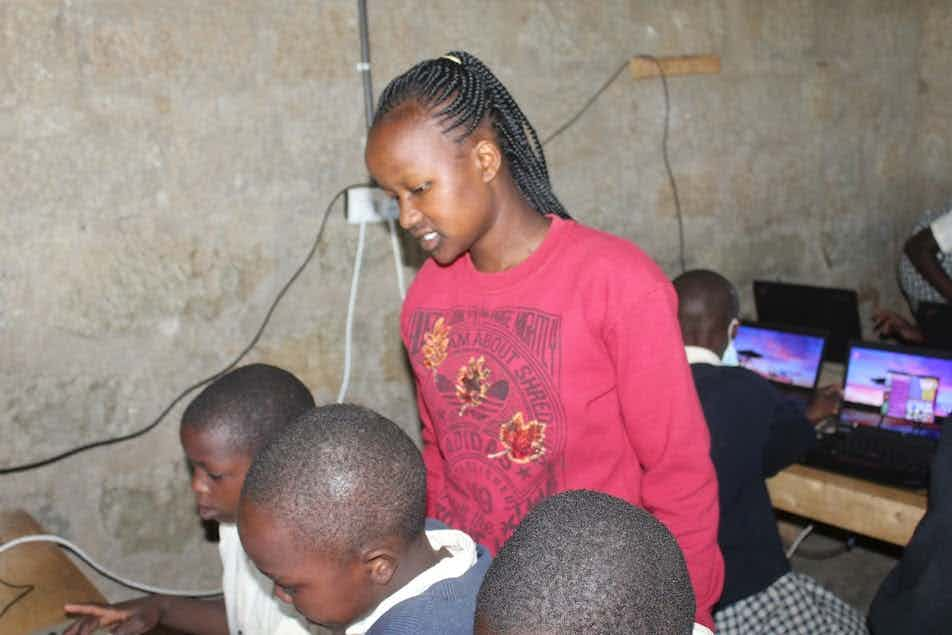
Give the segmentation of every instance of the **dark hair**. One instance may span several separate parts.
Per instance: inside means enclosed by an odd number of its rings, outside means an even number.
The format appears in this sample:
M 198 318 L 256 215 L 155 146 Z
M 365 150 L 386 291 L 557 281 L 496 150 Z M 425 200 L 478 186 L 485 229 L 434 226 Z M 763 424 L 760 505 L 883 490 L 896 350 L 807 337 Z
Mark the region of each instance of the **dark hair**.
M 222 434 L 232 449 L 252 456 L 276 430 L 288 423 L 315 404 L 312 395 L 306 386 L 290 372 L 267 364 L 251 364 L 231 371 L 211 383 L 189 404 L 182 415 L 181 426 L 204 432 Z
M 312 409 L 278 432 L 256 456 L 247 474 L 241 495 L 242 505 L 249 503 L 271 515 L 289 529 L 302 546 L 331 555 L 339 555 L 342 559 L 359 551 L 363 545 L 394 537 L 409 543 L 424 530 L 426 494 L 425 469 L 420 452 L 407 435 L 394 423 L 370 409 L 350 404 L 335 404 Z
M 455 141 L 464 141 L 488 117 L 517 186 L 532 207 L 542 214 L 552 213 L 564 218 L 571 218 L 552 190 L 543 148 L 534 129 L 506 88 L 490 70 L 475 56 L 463 51 L 453 51 L 441 57 L 421 62 L 391 81 L 382 93 L 374 118 L 374 126 L 397 106 L 409 101 L 414 101 L 426 110 L 433 110 L 432 115 L 445 124 L 444 133 L 461 130 Z
M 607 494 L 585 490 L 567 491 L 544 500 L 529 512 L 490 565 L 477 597 L 476 620 L 482 631 L 497 634 L 522 633 L 554 633 L 682 635 L 691 632 L 695 611 L 694 595 L 682 553 L 670 532 L 646 511 Z

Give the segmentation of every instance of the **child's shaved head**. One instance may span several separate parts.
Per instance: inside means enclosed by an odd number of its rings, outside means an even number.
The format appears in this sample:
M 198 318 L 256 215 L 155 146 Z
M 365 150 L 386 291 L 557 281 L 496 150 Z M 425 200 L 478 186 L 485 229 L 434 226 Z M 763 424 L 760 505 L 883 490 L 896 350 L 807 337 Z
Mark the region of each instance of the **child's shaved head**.
M 203 390 L 187 407 L 182 416 L 182 428 L 189 428 L 195 431 L 208 432 L 226 440 L 231 449 L 251 457 L 276 429 L 286 424 L 306 410 L 314 407 L 313 397 L 305 385 L 292 374 L 279 368 L 264 364 L 252 364 L 234 370 L 216 380 Z

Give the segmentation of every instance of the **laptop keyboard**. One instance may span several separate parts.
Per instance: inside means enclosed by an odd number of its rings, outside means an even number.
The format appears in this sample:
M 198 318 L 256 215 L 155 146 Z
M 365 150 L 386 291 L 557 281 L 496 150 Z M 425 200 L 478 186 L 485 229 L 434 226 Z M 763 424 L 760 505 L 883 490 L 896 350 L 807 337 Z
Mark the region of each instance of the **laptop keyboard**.
M 804 463 L 886 484 L 914 488 L 928 487 L 929 467 L 935 452 L 936 442 L 930 438 L 904 435 L 874 428 L 858 427 L 850 429 L 840 429 L 819 439 L 815 448 L 808 454 Z

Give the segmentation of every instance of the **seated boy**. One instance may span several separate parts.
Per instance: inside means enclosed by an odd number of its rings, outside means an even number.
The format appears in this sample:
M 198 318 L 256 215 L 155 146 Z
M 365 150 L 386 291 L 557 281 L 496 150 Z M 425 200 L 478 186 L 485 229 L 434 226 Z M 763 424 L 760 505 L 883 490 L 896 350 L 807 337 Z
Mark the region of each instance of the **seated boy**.
M 588 490 L 573 490 L 548 497 L 530 511 L 498 553 L 485 577 L 477 599 L 475 632 L 480 635 L 616 634 L 685 635 L 692 632 L 695 601 L 684 558 L 671 532 L 647 512 L 613 496 Z
M 366 408 L 346 404 L 325 406 L 310 411 L 274 436 L 255 458 L 246 478 L 238 511 L 238 528 L 243 546 L 257 567 L 275 582 L 275 594 L 313 622 L 349 635 L 393 633 L 434 634 L 463 634 L 472 633 L 475 597 L 491 557 L 465 533 L 444 528 L 425 530 L 425 470 L 420 452 L 405 433 L 391 421 Z
M 839 387 L 819 389 L 807 409 L 785 397 L 761 376 L 736 365 L 736 355 L 731 355 L 739 314 L 739 300 L 734 286 L 721 275 L 704 269 L 685 272 L 673 281 L 679 300 L 678 316 L 694 381 L 711 435 L 711 453 L 719 484 L 720 516 L 718 540 L 725 562 L 725 586 L 714 616 L 718 634 L 758 634 L 800 632 L 835 634 L 865 632 L 860 614 L 806 575 L 792 572 L 781 543 L 765 480 L 806 453 L 816 441 L 813 425 L 839 410 Z
M 302 635 L 309 632 L 308 626 L 273 597 L 271 583 L 258 572 L 242 550 L 235 525 L 240 491 L 253 456 L 274 432 L 315 404 L 307 388 L 288 371 L 262 364 L 254 364 L 231 371 L 207 386 L 183 412 L 180 429 L 180 437 L 192 476 L 191 484 L 201 518 L 219 521 L 219 550 L 223 566 L 223 599 L 207 600 L 153 595 L 109 606 L 87 605 L 66 605 L 67 612 L 86 616 L 70 627 L 63 635 L 88 635 L 98 627 L 121 628 L 124 634 L 143 633 L 160 624 L 196 635 L 243 634 Z

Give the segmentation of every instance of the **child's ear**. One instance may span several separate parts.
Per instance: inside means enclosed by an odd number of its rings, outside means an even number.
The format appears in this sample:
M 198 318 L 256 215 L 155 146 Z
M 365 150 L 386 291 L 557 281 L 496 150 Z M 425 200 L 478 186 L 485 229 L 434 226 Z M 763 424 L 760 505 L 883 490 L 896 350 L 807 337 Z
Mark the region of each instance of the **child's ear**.
M 502 161 L 502 153 L 500 147 L 494 141 L 487 139 L 480 139 L 475 145 L 473 151 L 476 159 L 478 163 L 483 182 L 488 183 L 494 179 L 500 168 Z
M 368 576 L 373 583 L 379 585 L 385 585 L 389 583 L 395 574 L 397 567 L 397 559 L 394 553 L 388 549 L 382 548 L 367 552 L 364 557 L 364 561 Z

